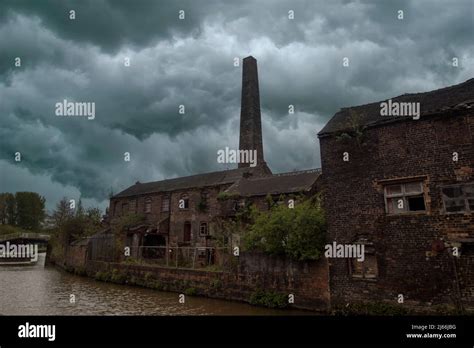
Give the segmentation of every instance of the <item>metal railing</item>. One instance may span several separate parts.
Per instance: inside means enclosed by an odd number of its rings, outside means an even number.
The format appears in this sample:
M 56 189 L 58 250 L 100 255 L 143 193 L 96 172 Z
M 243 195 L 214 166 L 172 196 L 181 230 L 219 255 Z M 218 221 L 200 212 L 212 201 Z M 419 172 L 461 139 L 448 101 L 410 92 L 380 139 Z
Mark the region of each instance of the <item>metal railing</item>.
M 4 235 L 0 235 L 0 242 L 9 240 L 18 239 L 28 239 L 43 240 L 48 241 L 50 238 L 50 236 L 45 234 L 30 233 L 24 232 L 15 232 L 17 233 L 13 233 Z
M 140 246 L 138 247 L 130 247 L 130 256 L 125 256 L 124 262 L 134 264 L 156 265 L 175 268 L 198 269 L 207 269 L 217 271 L 225 269 L 231 256 L 231 249 L 227 247 L 192 247 L 182 246 L 178 247 L 174 246 Z

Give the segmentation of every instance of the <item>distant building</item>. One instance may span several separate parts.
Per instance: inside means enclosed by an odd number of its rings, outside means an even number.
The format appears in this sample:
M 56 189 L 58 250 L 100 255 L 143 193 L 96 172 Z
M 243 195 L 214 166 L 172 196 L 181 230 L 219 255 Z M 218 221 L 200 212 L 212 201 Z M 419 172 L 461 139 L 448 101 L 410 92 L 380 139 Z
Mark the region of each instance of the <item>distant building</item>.
M 256 166 L 246 163 L 239 163 L 236 169 L 201 174 L 147 183 L 137 183 L 110 198 L 109 214 L 111 222 L 125 215 L 132 213 L 145 215 L 145 222 L 129 227 L 124 232 L 127 237 L 126 244 L 136 251 L 140 246 L 197 247 L 212 247 L 216 218 L 233 218 L 240 205 L 258 201 L 261 208 L 265 208 L 264 202 L 267 195 L 273 196 L 276 202 L 282 194 L 311 194 L 315 192 L 316 182 L 320 174 L 319 170 L 307 171 L 273 175 L 264 160 L 257 65 L 256 58 L 248 57 L 243 60 L 242 94 L 239 151 L 256 151 Z M 225 193 L 233 198 L 224 201 L 217 198 Z
M 384 300 L 397 302 L 401 294 L 404 303 L 457 303 L 466 306 L 474 306 L 474 78 L 461 84 L 425 93 L 407 94 L 392 99 L 391 103 L 418 103 L 421 108 L 420 117 L 381 116 L 381 102 L 343 109 L 337 113 L 318 134 L 321 152 L 324 202 L 329 228 L 329 242 L 365 244 L 365 261 L 361 263 L 353 259 L 330 259 L 330 284 L 332 304 Z

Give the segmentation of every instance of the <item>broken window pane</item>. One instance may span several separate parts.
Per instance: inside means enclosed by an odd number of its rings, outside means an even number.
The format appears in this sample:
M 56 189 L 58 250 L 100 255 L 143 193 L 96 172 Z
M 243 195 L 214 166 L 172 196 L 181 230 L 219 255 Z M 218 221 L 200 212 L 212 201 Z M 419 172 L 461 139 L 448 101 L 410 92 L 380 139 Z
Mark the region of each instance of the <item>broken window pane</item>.
M 463 199 L 459 199 L 457 200 L 454 199 L 450 200 L 445 200 L 445 205 L 447 213 L 448 212 L 459 212 L 463 211 L 465 207 L 464 201 Z
M 442 188 L 442 193 L 448 197 L 451 198 L 457 198 L 463 195 L 462 194 L 461 186 L 456 186 L 454 187 L 446 187 Z
M 398 214 L 411 211 L 425 211 L 426 207 L 424 199 L 423 186 L 422 181 L 418 181 L 412 182 L 394 185 L 385 186 L 386 202 L 387 206 L 386 209 L 388 214 Z
M 425 205 L 424 198 L 421 194 L 420 196 L 412 196 L 407 198 L 408 202 L 408 210 L 411 211 L 424 211 L 425 209 Z
M 470 211 L 474 211 L 474 199 L 468 199 L 468 203 Z
M 474 185 L 465 185 L 463 190 L 466 197 L 474 197 Z

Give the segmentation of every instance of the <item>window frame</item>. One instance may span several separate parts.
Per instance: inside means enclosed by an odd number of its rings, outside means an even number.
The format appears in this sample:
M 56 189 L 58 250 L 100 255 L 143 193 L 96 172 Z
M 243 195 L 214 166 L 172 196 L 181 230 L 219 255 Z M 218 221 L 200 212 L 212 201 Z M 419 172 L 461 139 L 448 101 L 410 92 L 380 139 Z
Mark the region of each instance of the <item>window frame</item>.
M 171 197 L 168 195 L 164 195 L 166 196 L 162 196 L 160 211 L 161 212 L 170 212 L 171 201 Z M 165 210 L 164 211 L 164 206 L 167 206 L 167 209 Z
M 179 200 L 185 200 L 184 201 L 184 208 L 179 207 L 179 201 L 178 202 L 178 206 L 179 210 L 189 210 L 190 204 L 190 198 L 188 194 L 182 194 Z
M 129 202 L 127 201 L 123 201 L 121 204 L 121 215 L 123 216 L 127 215 L 127 212 L 128 214 L 130 208 L 129 207 Z
M 461 183 L 445 185 L 440 186 L 440 190 L 441 198 L 443 206 L 442 213 L 447 215 L 456 214 L 470 214 L 474 213 L 474 209 L 470 209 L 469 200 L 474 200 L 474 196 L 472 197 L 468 197 L 463 189 L 468 186 L 472 186 L 474 189 L 474 182 L 469 182 L 467 183 Z M 442 190 L 446 188 L 461 188 L 462 194 L 462 198 L 458 198 L 458 200 L 462 199 L 464 203 L 464 210 L 460 211 L 450 212 L 446 210 L 446 204 L 445 195 L 448 200 L 455 200 L 452 198 L 447 197 Z
M 386 215 L 395 216 L 414 214 L 424 214 L 428 213 L 427 201 L 426 197 L 425 186 L 425 181 L 421 178 L 409 180 L 408 179 L 396 181 L 385 181 L 382 183 L 383 187 L 383 191 L 385 207 L 385 211 Z M 424 206 L 425 210 L 408 210 L 409 206 L 408 197 L 417 197 L 421 196 L 423 199 Z M 404 203 L 404 210 L 401 212 L 390 212 L 388 203 L 389 199 L 396 199 L 398 198 L 402 198 Z M 413 184 L 416 183 L 420 183 L 421 192 L 413 193 L 407 193 L 405 186 L 409 184 Z M 390 186 L 394 186 L 398 184 L 401 188 L 401 193 L 389 194 L 387 192 L 387 188 Z
M 365 242 L 365 243 L 361 240 L 357 241 L 352 244 L 364 244 L 364 261 L 359 261 L 355 258 L 348 258 L 349 273 L 352 279 L 357 280 L 372 281 L 376 281 L 379 277 L 379 267 L 378 260 L 374 245 L 372 242 Z M 368 256 L 375 258 L 376 270 L 375 275 L 367 277 L 366 275 L 367 271 L 367 267 L 363 267 L 366 261 Z M 354 272 L 353 262 L 358 262 L 362 264 L 362 273 L 360 276 L 359 274 L 355 275 Z
M 202 236 L 208 236 L 209 234 L 209 226 L 207 222 L 203 221 L 204 222 L 200 222 L 199 229 L 199 235 Z M 205 227 L 205 233 L 202 232 L 203 228 L 204 225 Z
M 152 211 L 152 198 L 150 197 L 146 197 L 144 203 L 144 213 L 147 214 L 151 213 Z M 149 210 L 148 208 L 149 206 Z
M 137 199 L 133 199 L 129 200 L 129 212 L 136 213 L 137 211 Z

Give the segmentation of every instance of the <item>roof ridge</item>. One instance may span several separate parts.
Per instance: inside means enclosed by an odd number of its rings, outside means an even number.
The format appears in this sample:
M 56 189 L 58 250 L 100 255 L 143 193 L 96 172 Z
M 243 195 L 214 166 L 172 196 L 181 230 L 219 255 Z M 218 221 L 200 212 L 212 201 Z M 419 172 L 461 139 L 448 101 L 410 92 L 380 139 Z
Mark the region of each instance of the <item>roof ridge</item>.
M 442 87 L 437 89 L 421 92 L 405 93 L 394 97 L 390 97 L 385 99 L 380 100 L 363 104 L 355 105 L 354 106 L 342 107 L 336 112 L 336 114 L 344 110 L 346 110 L 358 108 L 376 104 L 386 101 L 390 99 L 396 99 L 402 97 L 421 95 L 432 94 L 439 93 L 440 91 L 444 91 L 461 87 L 462 86 L 470 83 L 474 83 L 474 78 L 471 78 L 467 80 L 459 83 L 448 86 Z
M 179 179 L 183 179 L 200 176 L 203 175 L 213 174 L 229 172 L 234 171 L 239 171 L 239 170 L 243 171 L 249 168 L 235 168 L 233 169 L 228 169 L 219 171 L 207 172 L 195 174 L 184 176 L 177 176 L 179 177 L 165 179 L 152 181 L 141 183 L 139 181 L 138 185 L 143 185 L 161 182 L 170 181 Z M 137 184 L 138 183 L 134 184 L 137 185 Z

